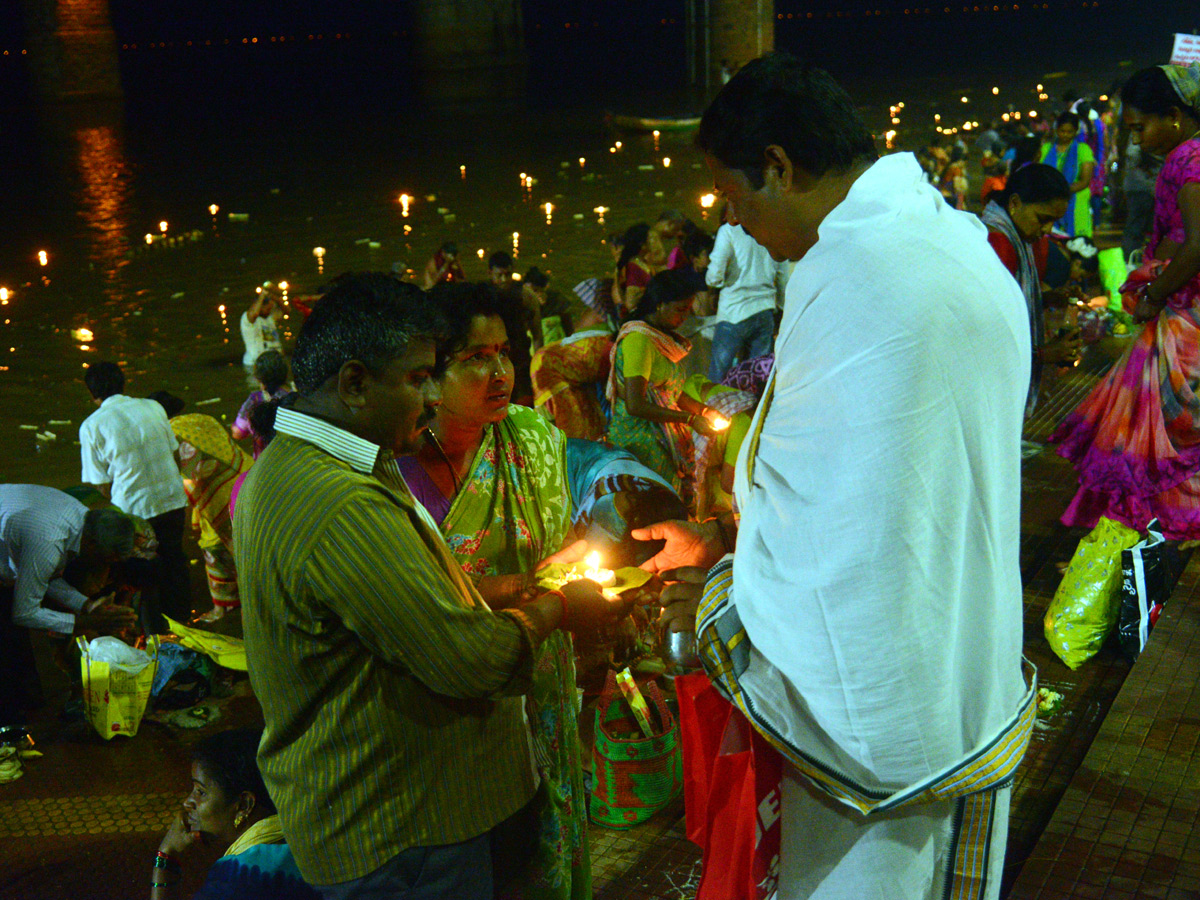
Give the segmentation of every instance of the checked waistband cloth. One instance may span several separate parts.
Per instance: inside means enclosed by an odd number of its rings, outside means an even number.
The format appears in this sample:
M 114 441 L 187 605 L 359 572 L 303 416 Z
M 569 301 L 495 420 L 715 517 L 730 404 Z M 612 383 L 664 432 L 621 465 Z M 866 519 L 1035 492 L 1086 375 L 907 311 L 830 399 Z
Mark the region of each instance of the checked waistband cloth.
M 960 760 L 928 778 L 897 790 L 859 783 L 836 768 L 791 744 L 742 688 L 741 678 L 751 663 L 751 643 L 732 600 L 733 568 L 732 557 L 727 557 L 710 571 L 697 616 L 697 631 L 700 656 L 713 685 L 742 712 L 757 731 L 796 769 L 820 790 L 865 816 L 940 801 L 956 801 L 953 863 L 948 870 L 944 897 L 950 900 L 980 900 L 989 894 L 988 854 L 998 791 L 1007 790 L 1027 747 L 1037 715 L 1036 669 L 1025 661 L 1026 691 L 1014 715 L 995 733 Z

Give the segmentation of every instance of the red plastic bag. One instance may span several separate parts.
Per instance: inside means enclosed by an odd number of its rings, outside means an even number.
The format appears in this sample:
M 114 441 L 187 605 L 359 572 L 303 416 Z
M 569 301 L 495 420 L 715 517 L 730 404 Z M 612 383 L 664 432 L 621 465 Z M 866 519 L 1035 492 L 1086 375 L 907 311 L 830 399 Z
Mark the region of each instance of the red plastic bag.
M 718 754 L 729 716 L 733 709 L 732 705 L 713 688 L 707 676 L 702 671 L 676 678 L 674 683 L 679 707 L 679 719 L 683 756 L 683 768 L 686 832 L 687 838 L 702 849 L 706 847 L 708 832 L 707 801 L 713 765 Z
M 765 900 L 777 887 L 780 840 L 781 757 L 713 687 L 702 673 L 676 679 L 684 754 L 685 807 L 688 837 L 703 848 L 703 870 L 696 900 Z

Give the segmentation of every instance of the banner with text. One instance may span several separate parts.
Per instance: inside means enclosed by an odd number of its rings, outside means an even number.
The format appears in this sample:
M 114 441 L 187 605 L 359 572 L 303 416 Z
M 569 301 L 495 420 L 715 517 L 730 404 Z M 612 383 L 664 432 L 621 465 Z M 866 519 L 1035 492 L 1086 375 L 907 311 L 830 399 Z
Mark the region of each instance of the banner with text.
M 1189 65 L 1200 61 L 1200 36 L 1192 34 L 1186 34 L 1176 33 L 1173 50 L 1170 62 L 1176 65 Z

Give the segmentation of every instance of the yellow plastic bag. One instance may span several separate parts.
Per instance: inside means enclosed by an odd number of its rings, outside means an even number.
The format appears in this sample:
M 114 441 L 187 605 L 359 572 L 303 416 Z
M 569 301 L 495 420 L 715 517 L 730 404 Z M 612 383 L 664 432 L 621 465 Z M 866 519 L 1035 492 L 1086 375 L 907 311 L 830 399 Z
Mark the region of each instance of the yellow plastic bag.
M 1051 648 L 1068 667 L 1075 669 L 1095 655 L 1116 623 L 1119 613 L 1121 578 L 1121 552 L 1137 544 L 1141 538 L 1138 532 L 1120 523 L 1102 517 L 1096 527 L 1081 540 L 1047 611 L 1044 621 L 1044 634 Z
M 95 658 L 106 648 L 101 642 L 113 642 L 114 638 L 97 638 L 90 642 L 85 637 L 76 638 L 81 653 L 81 669 L 84 707 L 88 720 L 103 739 L 110 740 L 116 735 L 135 736 L 148 702 L 157 667 L 159 639 L 153 636 L 148 639 L 145 652 L 124 645 L 129 662 L 110 662 Z
M 237 638 L 185 626 L 169 617 L 164 617 L 173 634 L 177 635 L 179 644 L 208 656 L 220 666 L 240 671 L 248 671 L 244 640 Z

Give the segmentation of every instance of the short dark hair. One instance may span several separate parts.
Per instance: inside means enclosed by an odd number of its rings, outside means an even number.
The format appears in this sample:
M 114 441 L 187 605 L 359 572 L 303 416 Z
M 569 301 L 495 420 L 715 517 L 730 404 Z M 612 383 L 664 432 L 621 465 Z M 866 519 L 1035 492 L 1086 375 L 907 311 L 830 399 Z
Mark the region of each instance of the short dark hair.
M 772 53 L 747 63 L 722 89 L 704 114 L 695 140 L 698 147 L 728 167 L 741 171 L 755 189 L 762 188 L 766 146 L 781 145 L 796 166 L 816 178 L 830 172 L 844 172 L 860 161 L 873 161 L 879 157 L 872 136 L 850 98 L 827 71 L 806 65 L 787 53 Z
M 1186 102 L 1175 90 L 1162 66 L 1153 66 L 1140 70 L 1130 77 L 1121 90 L 1121 99 L 1124 104 L 1144 114 L 1163 116 L 1168 114 L 1174 107 L 1200 122 L 1200 110 Z
M 253 375 L 263 386 L 267 394 L 273 395 L 288 381 L 289 373 L 287 361 L 279 350 L 270 349 L 261 353 L 255 360 L 253 368 Z
M 256 728 L 242 728 L 211 735 L 199 741 L 193 749 L 191 757 L 193 762 L 199 765 L 225 796 L 226 802 L 232 802 L 244 792 L 250 792 L 255 798 L 255 805 L 268 815 L 275 814 L 276 808 L 269 794 L 257 765 L 256 757 L 263 731 Z
M 439 371 L 443 370 L 451 355 L 465 347 L 472 322 L 477 317 L 500 316 L 511 338 L 515 329 L 521 327 L 515 304 L 508 304 L 492 283 L 480 283 L 450 282 L 438 284 L 428 292 L 427 298 L 441 322 L 441 328 L 436 347 L 437 365 Z
M 704 231 L 698 229 L 686 237 L 682 246 L 683 253 L 689 260 L 693 260 L 703 252 L 711 253 L 715 244 L 713 236 Z
M 549 282 L 549 276 L 537 267 L 533 266 L 527 271 L 524 277 L 524 282 L 534 287 L 541 288 L 545 288 Z
M 1013 196 L 1019 197 L 1023 203 L 1041 203 L 1061 199 L 1069 199 L 1071 193 L 1069 184 L 1064 176 L 1056 167 L 1040 163 L 1030 163 L 1018 169 L 1009 176 L 1004 188 L 991 193 L 988 198 L 1006 209 L 1009 201 Z
M 1015 173 L 1027 165 L 1036 163 L 1040 155 L 1042 147 L 1042 139 L 1035 135 L 1027 135 L 1018 138 L 1014 144 L 1014 156 L 1011 163 L 1011 171 Z
M 147 399 L 152 399 L 162 406 L 169 420 L 181 414 L 186 405 L 185 401 L 165 390 L 158 390 L 148 395 Z
M 103 556 L 108 557 L 114 556 L 125 560 L 133 554 L 135 539 L 135 526 L 133 520 L 127 515 L 114 508 L 89 509 L 85 514 L 82 535 L 92 543 Z
M 123 392 L 125 385 L 125 377 L 122 370 L 116 363 L 109 361 L 98 361 L 87 368 L 84 375 L 85 384 L 94 398 L 99 400 L 103 400 L 109 397 Z
M 489 269 L 511 269 L 513 265 L 513 259 L 510 254 L 503 250 L 499 250 L 492 253 L 488 259 L 488 265 Z
M 1055 118 L 1055 128 L 1065 125 L 1073 126 L 1077 131 L 1081 125 L 1081 118 L 1077 113 L 1068 110 L 1061 113 Z
M 416 339 L 436 339 L 438 324 L 421 288 L 386 273 L 348 273 L 336 278 L 329 290 L 314 305 L 299 333 L 292 359 L 292 370 L 298 392 L 305 395 L 313 393 L 338 373 L 345 362 L 358 360 L 377 376 Z
M 660 272 L 652 277 L 635 309 L 628 318 L 632 320 L 644 320 L 663 305 L 688 298 L 705 289 L 705 282 L 703 276 L 690 267 L 681 267 Z

